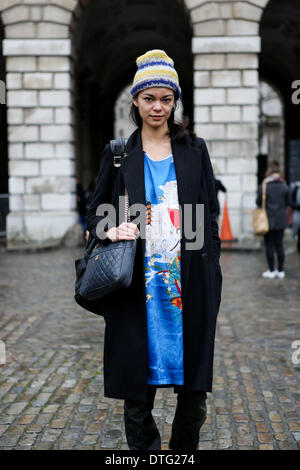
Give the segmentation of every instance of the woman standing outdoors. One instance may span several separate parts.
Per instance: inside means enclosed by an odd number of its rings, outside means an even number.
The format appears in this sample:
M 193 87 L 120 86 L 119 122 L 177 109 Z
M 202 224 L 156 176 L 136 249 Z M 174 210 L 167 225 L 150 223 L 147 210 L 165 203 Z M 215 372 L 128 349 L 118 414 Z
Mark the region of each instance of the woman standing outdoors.
M 273 161 L 269 164 L 265 175 L 266 185 L 266 208 L 269 224 L 269 231 L 264 235 L 264 239 L 266 252 L 266 256 L 269 269 L 261 274 L 265 278 L 272 279 L 276 277 L 281 279 L 285 278 L 284 265 L 285 256 L 283 243 L 284 231 L 287 226 L 286 208 L 289 204 L 289 188 L 280 173 L 278 163 Z M 256 204 L 261 207 L 262 205 L 262 183 L 258 189 Z M 275 269 L 274 258 L 275 251 L 277 255 L 278 269 Z
M 95 190 L 88 214 L 88 230 L 97 237 L 96 225 L 101 219 L 96 213 L 98 205 L 113 201 L 118 215 L 118 201 L 111 194 L 123 194 L 127 187 L 130 205 L 138 203 L 146 205 L 145 237 L 140 236 L 141 228 L 133 222 L 124 222 L 119 225 L 106 225 L 106 238 L 111 241 L 137 239 L 137 245 L 132 283 L 129 288 L 107 296 L 100 302 L 106 324 L 104 350 L 104 396 L 124 400 L 124 419 L 127 442 L 130 449 L 149 450 L 162 448 L 160 435 L 152 414 L 157 387 L 173 387 L 178 399 L 169 446 L 173 450 L 195 450 L 198 446 L 200 429 L 206 418 L 206 392 L 211 392 L 215 328 L 221 297 L 222 274 L 219 263 L 220 243 L 216 218 L 217 208 L 212 167 L 205 142 L 202 138 L 192 138 L 182 124 L 174 124 L 174 113 L 181 91 L 173 60 L 163 50 L 152 50 L 137 58 L 137 69 L 131 89 L 133 99 L 131 113 L 137 128 L 129 138 L 126 147 L 127 155 L 122 158 L 120 171 L 113 167 L 113 157 L 109 144 L 105 147 Z M 195 232 L 201 221 L 195 220 L 197 204 L 204 208 L 203 222 L 204 244 L 195 244 Z

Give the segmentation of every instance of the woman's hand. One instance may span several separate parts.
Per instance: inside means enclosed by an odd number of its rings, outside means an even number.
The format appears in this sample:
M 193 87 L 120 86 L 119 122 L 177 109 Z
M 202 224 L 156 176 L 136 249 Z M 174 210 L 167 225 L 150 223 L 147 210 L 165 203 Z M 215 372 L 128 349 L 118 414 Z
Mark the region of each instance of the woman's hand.
M 115 242 L 121 240 L 132 240 L 138 237 L 140 233 L 138 229 L 137 225 L 131 222 L 123 222 L 122 224 L 117 227 L 113 227 L 109 229 L 106 233 L 107 238 L 108 238 L 113 242 Z

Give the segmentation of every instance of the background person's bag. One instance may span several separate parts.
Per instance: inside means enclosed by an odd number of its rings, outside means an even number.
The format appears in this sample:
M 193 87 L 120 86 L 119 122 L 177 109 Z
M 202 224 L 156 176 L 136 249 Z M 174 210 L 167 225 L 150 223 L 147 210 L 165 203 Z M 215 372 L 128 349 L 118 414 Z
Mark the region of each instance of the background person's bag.
M 266 182 L 264 179 L 262 186 L 262 207 L 254 210 L 253 213 L 252 225 L 254 234 L 258 236 L 262 236 L 266 234 L 269 230 L 269 223 L 268 218 L 265 207 L 266 203 Z
M 76 274 L 75 291 L 75 301 L 84 308 L 99 315 L 102 315 L 101 303 L 100 299 L 106 295 L 120 288 L 125 288 L 129 286 L 132 280 L 132 277 L 137 240 L 123 240 L 116 242 L 112 242 L 103 244 L 99 238 L 92 238 L 90 234 L 84 256 L 75 261 Z M 114 165 L 119 167 L 121 158 L 125 152 L 126 139 L 117 139 L 110 142 L 111 147 L 114 158 Z M 127 190 L 125 187 L 125 218 L 128 223 L 130 221 L 129 210 L 129 203 Z

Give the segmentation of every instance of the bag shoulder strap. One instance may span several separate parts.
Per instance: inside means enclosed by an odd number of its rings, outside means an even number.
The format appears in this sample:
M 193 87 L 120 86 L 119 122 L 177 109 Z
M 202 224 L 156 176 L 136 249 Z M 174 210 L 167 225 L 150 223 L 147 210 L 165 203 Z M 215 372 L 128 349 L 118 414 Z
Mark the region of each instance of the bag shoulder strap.
M 117 138 L 119 139 L 110 140 L 110 144 L 111 150 L 113 154 L 114 159 L 114 163 L 113 161 L 115 167 L 120 167 L 121 163 L 121 159 L 126 153 L 126 148 L 127 140 L 129 139 L 121 138 Z
M 127 155 L 126 148 L 127 140 L 129 139 L 121 138 L 117 138 L 119 139 L 110 140 L 110 144 L 111 150 L 113 154 L 114 159 L 113 163 L 115 167 L 120 167 L 121 165 L 121 161 L 122 157 Z M 125 221 L 130 222 L 129 199 L 127 188 L 125 186 Z

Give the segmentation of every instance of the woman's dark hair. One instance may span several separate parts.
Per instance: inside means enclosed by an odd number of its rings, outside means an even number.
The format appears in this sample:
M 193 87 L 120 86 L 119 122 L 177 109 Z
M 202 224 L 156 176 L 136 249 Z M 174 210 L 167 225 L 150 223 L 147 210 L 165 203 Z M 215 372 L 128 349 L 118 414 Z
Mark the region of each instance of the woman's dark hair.
M 177 103 L 176 96 L 175 98 L 174 107 L 168 119 L 169 134 L 172 139 L 180 141 L 186 138 L 190 133 L 187 127 L 189 123 L 189 118 L 186 116 L 184 116 L 182 122 L 175 121 L 175 111 Z M 140 129 L 142 129 L 142 119 L 139 112 L 138 108 L 132 103 L 129 115 L 134 124 Z M 138 95 L 137 93 L 132 99 L 137 99 Z

